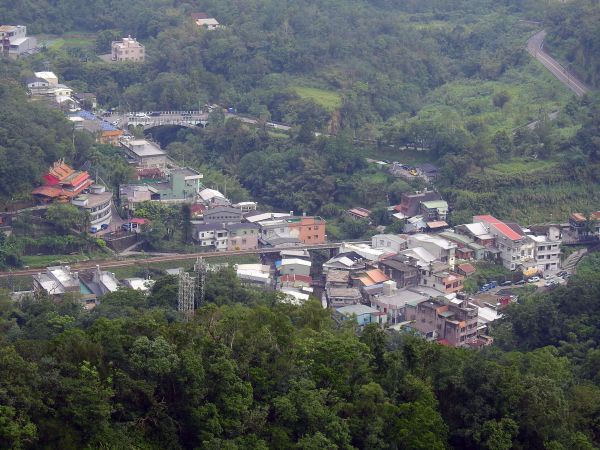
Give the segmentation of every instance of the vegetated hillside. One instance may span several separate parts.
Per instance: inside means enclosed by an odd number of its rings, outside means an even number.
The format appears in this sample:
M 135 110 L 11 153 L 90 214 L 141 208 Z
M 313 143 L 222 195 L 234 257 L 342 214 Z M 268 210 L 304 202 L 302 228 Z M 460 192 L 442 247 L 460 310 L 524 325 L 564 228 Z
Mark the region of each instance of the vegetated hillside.
M 512 307 L 496 335 L 504 350 L 494 347 L 481 352 L 444 347 L 410 335 L 385 332 L 373 324 L 359 333 L 349 324 L 339 327 L 316 300 L 299 307 L 283 303 L 276 292 L 252 291 L 240 285 L 232 268 L 208 273 L 204 306 L 187 322 L 176 312 L 176 279 L 168 276 L 157 281 L 148 297 L 138 291 L 124 290 L 105 296 L 93 311 L 83 311 L 72 298 L 56 304 L 44 299 L 17 304 L 0 293 L 0 417 L 0 447 L 5 448 L 79 449 L 84 448 L 205 449 L 436 449 L 517 448 L 590 449 L 600 444 L 600 430 L 596 419 L 600 411 L 600 388 L 597 370 L 599 266 L 597 257 L 566 287 L 541 296 L 526 297 L 523 304 Z
M 50 109 L 43 102 L 29 101 L 23 89 L 17 81 L 4 79 L 0 81 L 0 150 L 0 197 L 8 197 L 28 193 L 32 186 L 40 182 L 43 172 L 52 162 L 64 157 L 73 157 L 74 149 L 72 142 L 73 136 L 73 128 L 64 118 L 62 112 Z
M 261 0 L 249 3 L 241 0 L 207 1 L 192 4 L 163 1 L 127 3 L 126 11 L 110 8 L 111 2 L 99 1 L 87 10 L 74 12 L 73 2 L 62 0 L 49 4 L 36 0 L 21 8 L 5 7 L 10 20 L 34 24 L 34 30 L 95 32 L 97 37 L 95 49 L 74 43 L 65 49 L 56 48 L 31 59 L 31 65 L 37 67 L 50 58 L 54 69 L 64 79 L 96 93 L 104 105 L 133 110 L 172 109 L 191 109 L 208 100 L 234 107 L 243 112 L 291 123 L 300 123 L 308 118 L 320 127 L 362 129 L 367 124 L 378 123 L 400 114 L 412 115 L 421 108 L 424 95 L 447 82 L 461 78 L 495 80 L 512 67 L 520 66 L 527 60 L 522 49 L 526 28 L 518 22 L 511 2 L 508 6 L 486 1 L 470 2 L 397 2 L 354 0 L 338 1 L 281 1 Z M 111 66 L 94 60 L 93 53 L 108 52 L 109 42 L 120 34 L 135 34 L 147 47 L 147 63 L 139 67 Z M 200 10 L 214 16 L 226 27 L 212 32 L 198 31 L 189 17 L 190 12 Z M 50 8 L 47 16 L 30 12 Z
M 547 17 L 548 27 L 547 25 L 548 35 L 546 39 L 548 49 L 566 65 L 580 75 L 583 81 L 596 88 L 600 87 L 600 5 L 596 2 L 585 0 L 577 0 L 562 4 L 551 9 Z
M 485 147 L 475 145 L 463 152 L 447 153 L 442 159 L 443 171 L 439 186 L 453 206 L 452 221 L 456 223 L 468 221 L 472 215 L 488 212 L 526 224 L 566 220 L 570 212 L 594 210 L 600 202 L 600 192 L 598 185 L 600 178 L 600 128 L 598 124 L 600 120 L 599 99 L 593 96 L 585 99 L 572 99 L 560 114 L 556 122 L 543 118 L 532 131 L 527 128 L 518 129 L 514 135 L 503 132 L 496 133 Z M 561 133 L 565 130 L 569 130 L 566 136 Z

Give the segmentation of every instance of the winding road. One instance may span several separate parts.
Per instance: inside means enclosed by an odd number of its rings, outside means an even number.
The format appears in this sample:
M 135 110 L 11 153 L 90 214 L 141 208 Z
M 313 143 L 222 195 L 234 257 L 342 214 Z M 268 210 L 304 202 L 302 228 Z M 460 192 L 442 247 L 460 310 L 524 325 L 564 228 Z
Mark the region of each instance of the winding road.
M 560 81 L 578 96 L 582 96 L 588 92 L 589 92 L 589 88 L 583 83 L 572 73 L 547 53 L 543 49 L 544 40 L 546 35 L 546 31 L 542 30 L 531 37 L 527 42 L 527 51 L 540 62 Z

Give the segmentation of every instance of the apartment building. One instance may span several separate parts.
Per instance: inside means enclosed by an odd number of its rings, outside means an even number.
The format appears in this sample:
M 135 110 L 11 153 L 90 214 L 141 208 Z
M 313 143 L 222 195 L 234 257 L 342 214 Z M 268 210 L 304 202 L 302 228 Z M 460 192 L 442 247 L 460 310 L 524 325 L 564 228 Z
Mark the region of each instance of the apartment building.
M 203 247 L 213 247 L 217 250 L 227 250 L 228 246 L 228 239 L 229 233 L 224 224 L 212 223 L 214 224 L 204 224 L 196 225 L 194 228 L 193 238 Z
M 35 38 L 27 36 L 27 28 L 23 25 L 0 25 L 0 47 L 1 53 L 12 57 L 16 57 L 30 53 L 37 47 L 37 42 Z
M 134 165 L 140 169 L 146 169 L 153 168 L 166 169 L 168 162 L 168 158 L 166 153 L 156 143 L 143 139 L 122 139 L 121 144 L 125 151 L 125 155 L 127 158 L 129 163 Z
M 407 248 L 407 240 L 403 236 L 391 234 L 377 234 L 372 237 L 372 242 L 371 246 L 376 249 L 383 249 L 388 251 L 397 253 Z
M 129 36 L 119 41 L 113 41 L 111 45 L 111 57 L 112 61 L 123 62 L 121 61 L 142 62 L 145 60 L 145 47 L 134 38 Z
M 448 214 L 448 203 L 443 200 L 433 200 L 431 201 L 422 201 L 420 204 L 420 211 L 426 221 L 446 221 Z
M 487 232 L 494 237 L 496 247 L 499 251 L 499 257 L 504 267 L 514 271 L 517 267 L 526 265 L 528 262 L 533 260 L 534 254 L 534 242 L 523 233 L 490 215 L 473 216 L 473 223 L 481 223 Z
M 455 262 L 457 245 L 454 243 L 438 236 L 419 233 L 408 236 L 408 247 L 411 248 L 422 247 L 435 257 L 435 259 L 450 266 L 450 268 L 454 268 Z
M 78 195 L 71 200 L 72 204 L 85 211 L 89 214 L 90 222 L 91 227 L 98 229 L 103 225 L 109 225 L 112 219 L 112 192 L 107 192 L 104 186 L 98 185 L 93 185 L 89 187 L 90 193 Z
M 462 290 L 465 277 L 449 270 L 447 265 L 442 263 L 430 263 L 429 266 L 420 268 L 420 272 L 419 285 L 430 287 L 444 294 L 456 293 Z
M 450 300 L 441 297 L 422 301 L 407 302 L 405 308 L 406 320 L 412 321 L 412 327 L 429 338 L 455 346 L 464 346 L 475 342 L 477 338 L 478 316 L 478 308 L 464 300 L 456 299 Z
M 528 235 L 528 238 L 532 240 L 534 244 L 534 263 L 536 268 L 545 274 L 557 272 L 560 268 L 561 258 L 561 253 L 560 246 L 562 242 L 560 230 L 556 227 L 550 227 L 545 235 Z

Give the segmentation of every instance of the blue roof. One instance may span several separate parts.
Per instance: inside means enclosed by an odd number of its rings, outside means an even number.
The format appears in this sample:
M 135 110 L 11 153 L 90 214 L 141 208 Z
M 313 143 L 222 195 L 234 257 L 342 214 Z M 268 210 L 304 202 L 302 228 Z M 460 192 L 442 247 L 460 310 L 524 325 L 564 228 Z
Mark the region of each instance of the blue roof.
M 77 114 L 78 115 L 86 120 L 97 120 L 97 117 L 92 113 L 88 111 L 84 110 L 80 110 Z
M 105 121 L 100 121 L 100 125 L 102 130 L 105 131 L 116 131 L 117 129 L 116 127 L 109 123 Z
M 102 119 L 101 119 L 91 112 L 85 110 L 81 110 L 71 115 L 73 116 L 77 116 L 82 118 L 86 120 L 98 122 L 99 125 L 102 131 L 116 131 L 119 129 L 110 123 Z

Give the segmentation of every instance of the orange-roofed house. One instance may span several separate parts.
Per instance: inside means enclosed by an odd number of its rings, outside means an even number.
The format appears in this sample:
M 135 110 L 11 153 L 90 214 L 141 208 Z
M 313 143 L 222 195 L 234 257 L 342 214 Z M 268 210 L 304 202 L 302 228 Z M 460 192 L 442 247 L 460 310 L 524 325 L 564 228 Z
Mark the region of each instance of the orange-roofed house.
M 500 251 L 499 256 L 504 267 L 514 271 L 517 267 L 522 266 L 533 259 L 534 246 L 532 241 L 522 233 L 498 219 L 490 215 L 473 216 L 473 223 L 480 223 L 485 227 L 489 234 L 495 237 L 495 246 Z
M 382 283 L 390 279 L 382 270 L 378 269 L 372 269 L 358 275 L 357 280 L 361 284 L 366 287 Z
M 569 220 L 570 228 L 577 233 L 578 236 L 584 236 L 588 234 L 600 234 L 600 211 L 597 211 L 590 214 L 589 219 L 591 223 L 588 229 L 588 220 L 584 214 L 580 213 L 574 213 L 570 214 Z
M 75 197 L 83 191 L 91 186 L 94 182 L 90 177 L 87 171 L 80 171 L 74 170 L 62 160 L 54 163 L 43 177 L 45 184 L 33 190 L 32 195 L 41 200 L 46 202 L 55 201 L 65 202 Z

